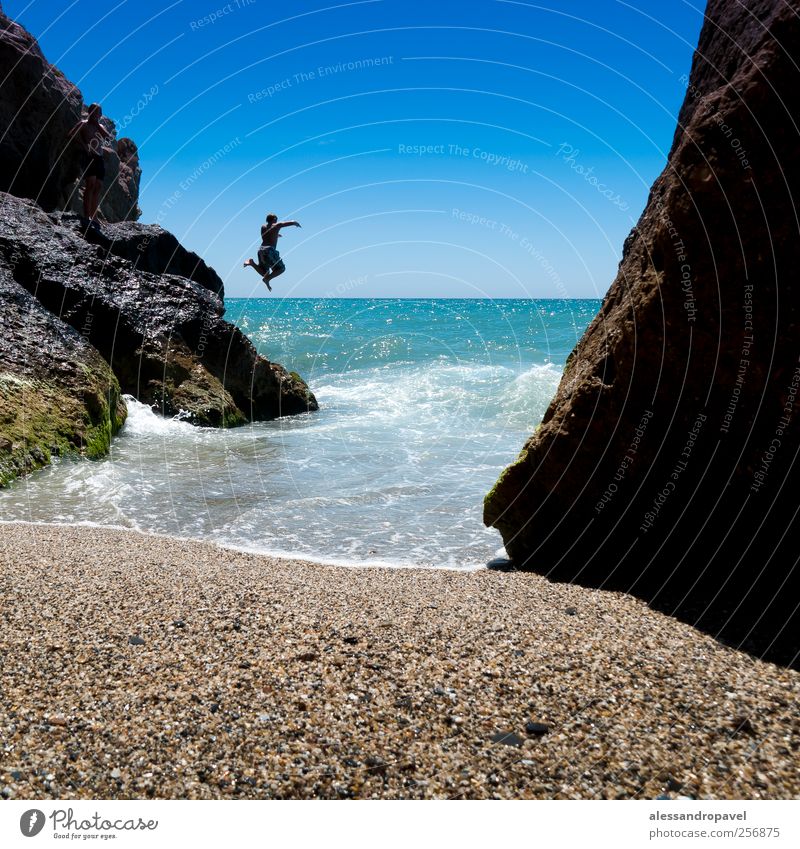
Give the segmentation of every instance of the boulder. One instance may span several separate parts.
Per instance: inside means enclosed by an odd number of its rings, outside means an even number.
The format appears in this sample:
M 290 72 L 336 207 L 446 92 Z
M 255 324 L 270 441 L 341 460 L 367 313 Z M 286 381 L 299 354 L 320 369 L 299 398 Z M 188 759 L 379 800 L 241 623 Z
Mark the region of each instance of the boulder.
M 203 285 L 179 274 L 146 271 L 114 251 L 113 246 L 135 245 L 143 232 L 139 224 L 119 224 L 112 230 L 119 238 L 109 238 L 88 229 L 89 241 L 83 238 L 74 218 L 46 215 L 34 202 L 0 194 L 0 255 L 13 270 L 13 278 L 45 308 L 72 327 L 104 357 L 118 379 L 123 392 L 151 405 L 164 415 L 181 415 L 196 425 L 231 426 L 257 420 L 267 420 L 317 409 L 316 400 L 302 379 L 260 356 L 241 330 L 223 319 L 223 299 Z M 188 274 L 199 267 L 179 245 L 174 252 L 176 267 L 185 261 Z M 154 227 L 155 238 L 175 238 Z M 203 264 L 207 276 L 217 276 Z
M 12 268 L 13 256 L 4 255 L 0 260 L 0 307 L 3 319 L 3 332 L 0 336 L 0 487 L 14 478 L 49 463 L 52 456 L 76 454 L 95 459 L 106 454 L 112 437 L 125 421 L 126 409 L 120 395 L 120 387 L 107 362 L 79 333 L 45 309 L 35 297 L 15 282 Z
M 172 274 L 191 280 L 224 299 L 224 284 L 214 269 L 209 266 L 195 253 L 184 248 L 173 234 L 156 225 L 147 225 L 128 222 L 104 225 L 101 230 L 87 229 L 80 216 L 73 213 L 55 213 L 50 217 L 54 223 L 67 227 L 76 235 L 93 245 L 97 245 L 107 254 L 111 254 L 130 261 L 135 268 L 157 275 Z
M 508 553 L 518 568 L 536 570 L 556 580 L 629 591 L 735 645 L 785 663 L 796 662 L 798 646 L 797 498 L 800 438 L 798 332 L 800 245 L 797 205 L 800 189 L 799 141 L 800 76 L 793 49 L 800 41 L 800 19 L 791 5 L 778 0 L 755 0 L 747 5 L 710 0 L 668 163 L 652 188 L 645 211 L 625 243 L 619 271 L 597 315 L 569 359 L 555 398 L 516 462 L 505 470 L 485 501 L 484 521 L 500 530 Z

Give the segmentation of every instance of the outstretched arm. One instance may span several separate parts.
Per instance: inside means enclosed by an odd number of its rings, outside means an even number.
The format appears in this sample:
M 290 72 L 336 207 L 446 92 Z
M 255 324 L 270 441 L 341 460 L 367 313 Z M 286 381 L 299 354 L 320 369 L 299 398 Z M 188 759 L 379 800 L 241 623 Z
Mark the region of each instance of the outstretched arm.
M 280 228 L 292 226 L 301 227 L 300 223 L 295 220 L 288 220 L 290 221 L 280 222 L 275 225 L 278 228 Z

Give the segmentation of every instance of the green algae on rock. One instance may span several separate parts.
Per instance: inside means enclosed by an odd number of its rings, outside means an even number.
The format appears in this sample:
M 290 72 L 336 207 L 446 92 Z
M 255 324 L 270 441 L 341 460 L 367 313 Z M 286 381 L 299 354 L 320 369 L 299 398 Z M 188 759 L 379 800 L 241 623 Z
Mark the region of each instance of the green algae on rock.
M 108 453 L 112 437 L 124 423 L 126 410 L 118 382 L 107 363 L 77 332 L 41 307 L 33 296 L 17 285 L 0 264 L 0 301 L 3 311 L 4 332 L 0 337 L 0 486 L 5 486 L 16 477 L 48 464 L 54 456 L 79 455 L 96 460 Z

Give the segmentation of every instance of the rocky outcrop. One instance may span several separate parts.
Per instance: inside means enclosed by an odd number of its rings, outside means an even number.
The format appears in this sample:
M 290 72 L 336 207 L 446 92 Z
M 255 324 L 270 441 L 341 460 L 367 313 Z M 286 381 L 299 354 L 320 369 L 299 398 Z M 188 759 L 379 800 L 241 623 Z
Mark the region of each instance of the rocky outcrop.
M 302 379 L 260 356 L 241 331 L 223 319 L 224 305 L 218 294 L 175 271 L 200 274 L 208 285 L 219 279 L 201 260 L 178 245 L 171 255 L 149 252 L 149 244 L 139 251 L 149 232 L 155 242 L 173 243 L 174 237 L 157 227 L 147 228 L 134 224 L 117 224 L 107 235 L 89 230 L 85 240 L 76 217 L 47 214 L 32 202 L 5 195 L 0 196 L 0 257 L 14 282 L 34 296 L 39 304 L 74 329 L 101 354 L 116 376 L 123 392 L 152 405 L 164 415 L 181 415 L 197 425 L 232 426 L 255 420 L 266 420 L 316 409 L 315 399 Z
M 68 132 L 85 114 L 81 92 L 53 65 L 48 62 L 31 34 L 0 12 L 0 190 L 36 200 L 46 210 L 72 209 L 81 212 L 80 148 L 68 140 Z M 141 213 L 138 206 L 140 171 L 136 146 L 129 139 L 121 139 L 104 153 L 106 175 L 101 196 L 100 215 L 109 222 L 137 219 Z M 105 117 L 104 124 L 115 138 L 114 123 Z
M 0 487 L 13 478 L 49 463 L 52 456 L 77 453 L 93 459 L 108 452 L 112 435 L 118 431 L 124 421 L 126 410 L 120 396 L 120 387 L 108 364 L 80 334 L 49 312 L 27 291 L 13 280 L 14 254 L 0 257 L 0 304 L 2 308 L 3 331 L 0 335 Z
M 66 227 L 86 241 L 101 248 L 103 252 L 128 260 L 137 269 L 157 275 L 168 274 L 184 277 L 196 283 L 224 299 L 224 284 L 214 269 L 209 266 L 195 253 L 184 248 L 173 234 L 156 225 L 147 225 L 128 223 L 103 225 L 102 230 L 86 229 L 79 216 L 72 214 L 54 215 L 51 220 Z
M 710 0 L 668 164 L 652 188 L 645 212 L 625 243 L 621 266 L 599 313 L 569 359 L 561 384 L 540 426 L 485 500 L 485 522 L 498 528 L 514 564 L 561 580 L 631 591 L 737 645 L 790 664 L 796 657 L 798 634 L 797 514 L 800 368 L 798 338 L 800 235 L 798 231 L 800 75 L 794 54 L 800 39 L 800 19 L 791 5 L 774 0 L 742 4 Z

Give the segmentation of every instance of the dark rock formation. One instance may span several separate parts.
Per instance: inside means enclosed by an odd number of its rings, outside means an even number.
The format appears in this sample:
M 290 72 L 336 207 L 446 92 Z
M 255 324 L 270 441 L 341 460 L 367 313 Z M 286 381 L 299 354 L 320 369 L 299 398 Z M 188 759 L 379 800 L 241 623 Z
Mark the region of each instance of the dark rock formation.
M 119 224 L 109 228 L 118 239 L 90 232 L 90 242 L 82 238 L 75 217 L 47 215 L 32 202 L 0 194 L 0 253 L 15 282 L 33 295 L 41 305 L 79 332 L 109 363 L 124 393 L 133 395 L 166 415 L 184 414 L 193 423 L 214 426 L 231 426 L 254 420 L 266 420 L 316 409 L 316 401 L 303 380 L 261 357 L 239 329 L 223 320 L 223 300 L 203 286 L 175 273 L 162 273 L 162 261 L 169 267 L 203 275 L 207 283 L 219 279 L 211 269 L 178 245 L 172 255 L 135 249 L 150 233 L 154 243 L 176 241 L 159 227 L 145 228 L 136 224 Z M 123 257 L 130 251 L 135 262 Z
M 12 265 L 16 257 L 4 255 L 0 258 L 0 301 L 3 323 L 0 335 L 0 487 L 17 476 L 47 464 L 53 455 L 79 453 L 90 458 L 102 457 L 108 451 L 111 438 L 125 420 L 125 404 L 121 401 L 119 384 L 106 361 L 79 333 L 46 310 L 32 295 L 14 281 Z
M 33 36 L 20 26 L 0 12 L 0 190 L 35 199 L 46 209 L 64 208 L 79 168 L 79 156 L 72 146 L 66 147 L 67 133 L 81 117 L 82 97 L 77 88 L 68 81 L 58 69 L 46 60 Z
M 0 11 L 0 190 L 36 200 L 46 210 L 71 209 L 79 213 L 82 208 L 80 177 L 80 146 L 67 140 L 69 131 L 85 113 L 81 92 L 53 65 L 46 60 L 33 36 Z M 121 140 L 105 152 L 106 176 L 101 194 L 100 215 L 108 221 L 136 220 L 141 213 L 138 207 L 140 171 L 136 146 L 128 139 Z M 104 124 L 115 138 L 115 129 L 112 121 L 104 117 Z
M 797 516 L 800 370 L 798 332 L 800 245 L 797 200 L 800 196 L 800 74 L 796 60 L 800 23 L 795 7 L 780 0 L 756 0 L 747 4 L 711 0 L 667 166 L 653 187 L 644 213 L 625 243 L 622 264 L 600 312 L 570 358 L 557 393 L 540 426 L 485 500 L 485 522 L 499 529 L 514 563 L 560 580 L 630 591 L 734 644 L 785 663 L 797 662 L 798 638 Z
M 74 214 L 53 215 L 51 220 L 68 228 L 91 244 L 99 246 L 107 254 L 111 254 L 130 261 L 137 269 L 157 275 L 172 274 L 191 280 L 224 299 L 224 284 L 214 269 L 210 267 L 195 253 L 184 248 L 173 234 L 156 225 L 146 225 L 130 223 L 105 224 L 101 230 L 87 229 L 82 224 L 80 217 Z

